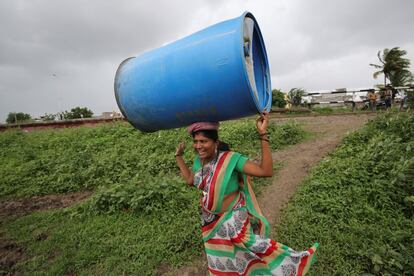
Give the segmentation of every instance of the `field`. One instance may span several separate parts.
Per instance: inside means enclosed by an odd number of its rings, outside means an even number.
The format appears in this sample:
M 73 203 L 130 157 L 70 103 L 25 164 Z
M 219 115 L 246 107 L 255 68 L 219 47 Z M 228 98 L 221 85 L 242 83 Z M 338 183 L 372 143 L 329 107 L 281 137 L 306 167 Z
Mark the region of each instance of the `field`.
M 3 272 L 30 274 L 36 272 L 59 274 L 105 273 L 152 274 L 162 265 L 174 266 L 181 265 L 201 253 L 202 249 L 198 224 L 198 192 L 189 188 L 180 180 L 174 157 L 175 147 L 181 140 L 190 145 L 191 141 L 184 129 L 166 131 L 150 134 L 139 133 L 126 123 L 115 123 L 108 125 L 59 130 L 50 130 L 27 133 L 15 131 L 0 134 L 1 162 L 0 195 L 2 199 L 2 248 Z M 221 139 L 229 143 L 232 148 L 253 158 L 257 157 L 259 141 L 254 125 L 254 120 L 240 120 L 223 124 Z M 302 141 L 306 136 L 297 123 L 288 123 L 280 126 L 273 125 L 269 128 L 273 150 Z M 70 208 L 38 212 L 16 219 L 16 214 L 25 215 L 32 211 L 47 208 L 47 202 L 51 202 L 54 207 L 59 207 L 59 199 L 68 199 L 68 192 L 74 200 L 87 197 L 88 199 Z M 185 158 L 189 163 L 194 157 L 193 150 L 186 150 Z M 257 185 L 267 181 L 255 181 Z
M 182 140 L 190 142 L 184 129 L 142 135 L 123 122 L 110 125 L 63 130 L 43 131 L 30 133 L 10 132 L 0 134 L 1 212 L 1 268 L 3 273 L 20 274 L 44 273 L 49 274 L 180 274 L 191 272 L 204 273 L 198 214 L 198 192 L 187 188 L 179 178 L 173 156 L 175 145 Z M 321 244 L 313 275 L 360 275 L 364 273 L 397 275 L 413 273 L 413 213 L 413 134 L 414 126 L 412 113 L 389 114 L 381 115 L 358 132 L 348 135 L 340 146 L 336 148 L 348 131 L 358 130 L 372 116 L 362 115 L 272 120 L 271 135 L 272 147 L 277 172 L 273 180 L 253 179 L 262 208 L 274 227 L 273 236 L 279 241 L 299 250 L 306 248 L 316 241 Z M 258 140 L 251 119 L 225 123 L 222 127 L 222 140 L 229 142 L 232 148 L 255 159 L 258 152 Z M 190 163 L 195 154 L 188 149 L 184 158 Z

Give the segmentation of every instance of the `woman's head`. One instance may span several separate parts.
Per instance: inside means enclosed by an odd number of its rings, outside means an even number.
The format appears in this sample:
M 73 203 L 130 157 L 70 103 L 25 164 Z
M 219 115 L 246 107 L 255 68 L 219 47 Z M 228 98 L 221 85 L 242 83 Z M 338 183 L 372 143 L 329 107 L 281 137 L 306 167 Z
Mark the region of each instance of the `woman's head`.
M 201 130 L 194 132 L 191 134 L 193 138 L 193 147 L 194 149 L 200 157 L 202 159 L 210 160 L 211 159 L 217 154 L 219 142 L 218 139 L 218 135 L 217 130 Z
M 195 150 L 199 155 L 203 159 L 212 159 L 216 155 L 218 151 L 226 151 L 230 150 L 228 144 L 224 143 L 219 140 L 218 132 L 219 122 L 198 122 L 189 126 L 188 129 L 189 132 L 193 138 L 193 146 Z

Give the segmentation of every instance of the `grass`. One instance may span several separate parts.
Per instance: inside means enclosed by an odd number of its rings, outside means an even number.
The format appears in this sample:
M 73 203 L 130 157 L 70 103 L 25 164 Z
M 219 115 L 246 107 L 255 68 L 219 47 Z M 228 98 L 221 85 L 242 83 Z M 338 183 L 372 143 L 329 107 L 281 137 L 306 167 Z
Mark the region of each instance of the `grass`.
M 201 234 L 198 228 L 198 210 L 192 205 L 178 215 L 165 212 L 150 216 L 142 216 L 129 213 L 123 213 L 79 216 L 71 217 L 70 209 L 66 211 L 42 212 L 22 218 L 8 226 L 7 231 L 27 247 L 26 252 L 31 257 L 26 261 L 18 264 L 16 270 L 25 274 L 41 273 L 57 275 L 73 274 L 132 274 L 149 275 L 153 273 L 155 268 L 164 263 L 172 264 L 183 263 L 202 253 L 202 244 L 198 238 Z
M 11 198 L 89 190 L 116 183 L 137 182 L 144 177 L 177 174 L 176 165 L 173 156 L 177 144 L 181 141 L 186 141 L 188 148 L 185 157 L 190 163 L 194 156 L 191 146 L 191 139 L 184 129 L 176 129 L 147 134 L 135 130 L 128 124 L 119 122 L 95 127 L 81 127 L 72 129 L 39 131 L 31 133 L 26 133 L 18 131 L 9 131 L 0 134 L 0 176 L 0 198 Z M 231 148 L 246 155 L 254 155 L 258 153 L 259 142 L 252 120 L 240 120 L 222 124 L 221 139 L 229 143 Z M 297 124 L 291 123 L 280 127 L 271 125 L 269 129 L 272 141 L 272 148 L 276 149 L 282 146 L 295 143 L 304 136 Z
M 414 185 L 414 117 L 413 113 L 398 113 L 388 112 L 381 115 L 360 131 L 348 136 L 339 148 L 312 171 L 283 213 L 281 222 L 274 230 L 279 241 L 297 249 L 309 247 L 313 242 L 319 241 L 318 261 L 311 275 L 364 275 L 414 275 L 414 237 Z

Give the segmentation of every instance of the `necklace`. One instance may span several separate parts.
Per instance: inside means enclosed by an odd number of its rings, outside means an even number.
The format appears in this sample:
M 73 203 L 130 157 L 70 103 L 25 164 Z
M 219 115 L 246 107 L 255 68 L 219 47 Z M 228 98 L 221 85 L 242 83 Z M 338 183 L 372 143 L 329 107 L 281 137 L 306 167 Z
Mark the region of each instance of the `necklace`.
M 215 163 L 217 163 L 218 158 L 219 154 L 219 153 L 218 151 L 214 158 L 205 164 L 204 165 L 204 160 L 202 160 L 201 165 L 202 165 L 201 172 L 201 182 L 199 183 L 203 183 L 205 179 L 204 172 L 204 166 L 209 163 L 212 163 L 211 169 L 211 171 Z

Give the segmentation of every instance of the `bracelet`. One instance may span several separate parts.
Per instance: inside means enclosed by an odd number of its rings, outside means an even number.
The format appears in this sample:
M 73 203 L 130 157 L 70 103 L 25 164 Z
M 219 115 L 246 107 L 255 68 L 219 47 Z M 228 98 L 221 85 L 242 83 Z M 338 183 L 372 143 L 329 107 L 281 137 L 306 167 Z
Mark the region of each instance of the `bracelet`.
M 260 138 L 258 139 L 262 140 L 265 139 L 265 140 L 269 141 L 268 134 L 267 132 L 261 134 L 259 133 Z
M 181 157 L 183 155 L 181 154 L 176 154 L 173 156 L 177 157 Z
M 265 138 L 261 138 L 260 140 L 270 142 L 269 139 Z

